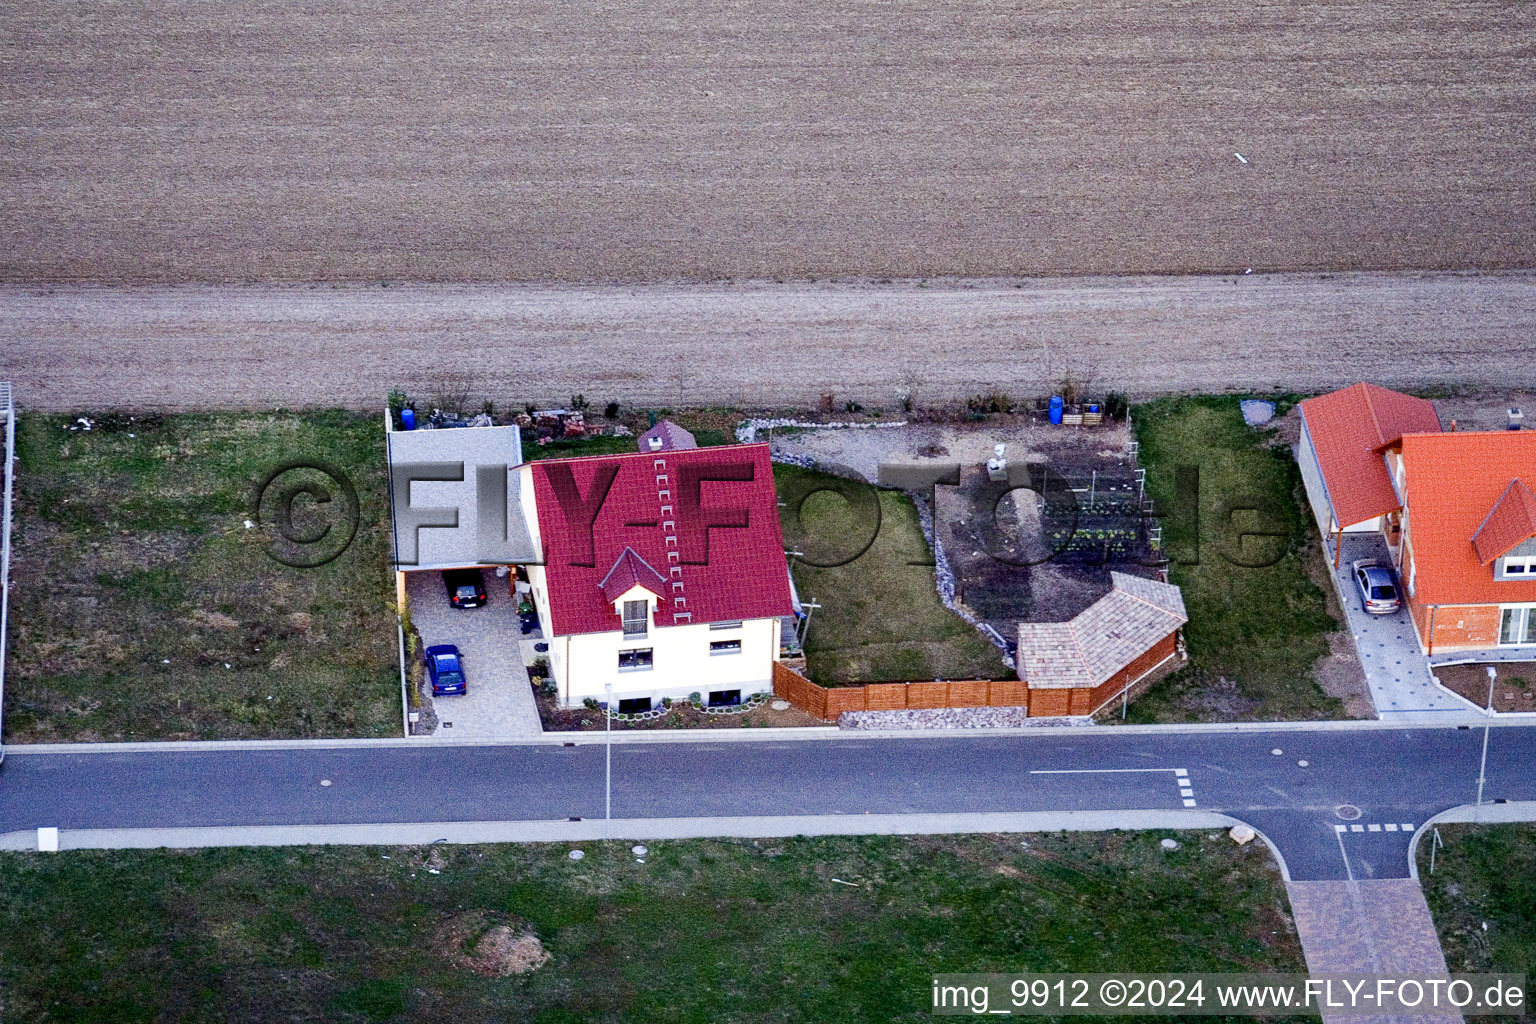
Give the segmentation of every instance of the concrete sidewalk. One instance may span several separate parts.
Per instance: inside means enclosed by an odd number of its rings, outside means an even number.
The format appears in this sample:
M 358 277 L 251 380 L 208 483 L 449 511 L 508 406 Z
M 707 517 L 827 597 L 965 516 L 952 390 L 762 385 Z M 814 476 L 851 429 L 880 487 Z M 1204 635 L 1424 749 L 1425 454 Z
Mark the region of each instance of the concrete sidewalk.
M 1351 562 L 1367 558 L 1389 567 L 1392 563 L 1385 540 L 1378 533 L 1344 535 L 1339 565 L 1331 574 L 1354 641 L 1378 717 L 1391 721 L 1421 721 L 1442 718 L 1448 723 L 1472 721 L 1479 713 L 1474 705 L 1439 685 L 1431 673 L 1428 660 L 1420 649 L 1417 634 L 1405 608 L 1390 615 L 1375 616 L 1363 612 Z M 1333 541 L 1324 544 L 1331 565 Z
M 1398 879 L 1286 882 L 1292 910 L 1310 973 L 1391 973 L 1446 974 L 1447 966 L 1427 904 L 1417 879 Z M 1454 1024 L 1462 1019 L 1458 1016 L 1343 1015 L 1323 1013 L 1324 1024 L 1386 1024 L 1394 1021 Z

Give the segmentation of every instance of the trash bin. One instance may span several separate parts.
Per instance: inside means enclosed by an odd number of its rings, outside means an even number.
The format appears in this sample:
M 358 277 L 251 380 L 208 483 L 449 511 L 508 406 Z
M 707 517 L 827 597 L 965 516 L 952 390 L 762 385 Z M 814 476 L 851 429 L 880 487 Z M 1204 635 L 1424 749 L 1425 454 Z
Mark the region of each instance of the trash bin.
M 1049 405 L 1049 422 L 1055 425 L 1061 425 L 1063 417 L 1063 398 L 1060 396 L 1052 396 Z

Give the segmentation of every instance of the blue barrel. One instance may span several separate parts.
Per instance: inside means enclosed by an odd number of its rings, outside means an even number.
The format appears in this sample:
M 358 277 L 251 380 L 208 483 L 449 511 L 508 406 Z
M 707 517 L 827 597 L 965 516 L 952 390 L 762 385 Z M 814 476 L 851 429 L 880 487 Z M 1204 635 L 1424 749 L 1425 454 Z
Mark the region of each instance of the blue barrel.
M 404 408 L 400 410 L 400 419 L 403 430 L 409 431 L 415 429 L 415 410 L 408 408 Z M 1057 421 L 1059 422 L 1059 416 Z
M 1052 396 L 1049 405 L 1049 422 L 1055 425 L 1061 425 L 1063 417 L 1063 400 L 1061 396 Z

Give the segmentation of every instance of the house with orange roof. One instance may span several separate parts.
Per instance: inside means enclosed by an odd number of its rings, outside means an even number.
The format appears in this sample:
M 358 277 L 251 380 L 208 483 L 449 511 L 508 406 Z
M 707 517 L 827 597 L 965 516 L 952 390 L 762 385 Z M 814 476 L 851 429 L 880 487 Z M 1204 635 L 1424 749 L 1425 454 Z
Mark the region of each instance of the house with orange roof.
M 1296 453 L 1310 504 L 1336 566 L 1351 535 L 1379 534 L 1401 579 L 1404 603 L 1426 654 L 1536 645 L 1536 431 L 1442 431 L 1431 402 L 1365 383 L 1301 402 L 1302 430 Z
M 1439 419 L 1431 402 L 1364 382 L 1299 403 L 1302 430 L 1296 454 L 1303 481 L 1321 533 L 1329 540 L 1336 565 L 1344 533 L 1382 533 L 1396 558 L 1401 536 L 1402 501 L 1392 481 L 1384 454 L 1407 433 L 1440 433 Z
M 1399 449 L 1388 457 L 1404 504 L 1403 540 L 1399 563 L 1406 603 L 1426 653 L 1536 645 L 1536 459 L 1536 432 L 1515 430 L 1404 435 Z

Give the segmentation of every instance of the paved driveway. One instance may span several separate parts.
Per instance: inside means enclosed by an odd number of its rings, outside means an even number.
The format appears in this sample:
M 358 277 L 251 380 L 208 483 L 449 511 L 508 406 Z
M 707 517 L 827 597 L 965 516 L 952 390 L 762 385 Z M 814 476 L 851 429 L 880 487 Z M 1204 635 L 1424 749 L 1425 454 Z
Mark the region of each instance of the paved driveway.
M 449 643 L 459 646 L 470 685 L 466 695 L 431 698 L 439 721 L 437 735 L 448 737 L 499 739 L 537 736 L 542 731 L 520 648 L 522 637 L 515 605 L 507 593 L 506 580 L 486 571 L 487 605 L 476 609 L 455 609 L 449 606 L 440 574 L 433 572 L 411 573 L 406 584 L 412 617 L 426 645 Z
M 1339 566 L 1332 575 L 1355 642 L 1378 716 L 1386 720 L 1408 715 L 1450 719 L 1456 716 L 1477 716 L 1475 707 L 1437 684 L 1432 677 L 1427 657 L 1420 651 L 1417 636 L 1406 610 L 1378 617 L 1363 612 L 1351 568 L 1352 561 L 1370 557 L 1388 566 L 1392 565 L 1385 540 L 1378 534 L 1345 534 Z

